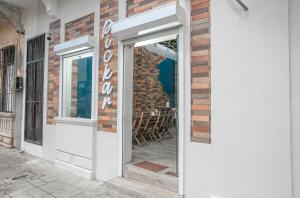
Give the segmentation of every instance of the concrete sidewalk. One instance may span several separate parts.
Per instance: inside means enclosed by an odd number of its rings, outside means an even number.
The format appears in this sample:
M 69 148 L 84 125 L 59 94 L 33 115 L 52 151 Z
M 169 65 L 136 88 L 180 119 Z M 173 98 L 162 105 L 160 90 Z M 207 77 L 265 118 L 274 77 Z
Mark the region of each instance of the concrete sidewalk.
M 0 147 L 0 198 L 54 198 L 52 197 L 61 198 L 80 198 L 93 197 L 106 198 L 105 191 L 106 189 L 104 183 L 97 181 L 90 181 L 74 175 L 60 169 L 56 168 L 53 164 L 17 150 Z

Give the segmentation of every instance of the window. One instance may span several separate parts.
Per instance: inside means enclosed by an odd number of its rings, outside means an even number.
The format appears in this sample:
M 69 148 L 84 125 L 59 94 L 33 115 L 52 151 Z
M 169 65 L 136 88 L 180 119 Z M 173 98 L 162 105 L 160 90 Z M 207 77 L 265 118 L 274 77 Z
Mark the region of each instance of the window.
M 14 99 L 15 95 L 14 82 L 16 74 L 14 61 L 15 59 L 15 46 L 9 46 L 2 49 L 0 49 L 0 111 L 3 112 L 14 112 Z
M 92 68 L 93 56 L 91 51 L 87 53 L 82 53 L 78 55 L 75 55 L 63 58 L 63 85 L 62 90 L 63 94 L 62 99 L 62 116 L 65 117 L 83 118 L 90 119 L 91 117 L 92 90 Z

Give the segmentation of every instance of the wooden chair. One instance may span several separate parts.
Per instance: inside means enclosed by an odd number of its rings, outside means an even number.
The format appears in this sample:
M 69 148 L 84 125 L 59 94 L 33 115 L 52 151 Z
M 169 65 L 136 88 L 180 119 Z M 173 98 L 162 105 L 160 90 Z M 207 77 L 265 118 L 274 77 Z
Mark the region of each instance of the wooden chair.
M 144 113 L 142 112 L 140 116 L 136 116 L 134 120 L 132 126 L 133 124 L 132 131 L 132 141 L 137 143 L 138 145 L 142 145 L 144 142 L 140 139 L 142 139 L 139 134 L 139 132 L 141 128 L 143 121 Z
M 176 112 L 176 110 L 172 109 L 171 108 L 168 114 L 166 122 L 165 122 L 161 128 L 160 132 L 162 137 L 164 137 L 168 136 L 172 138 L 173 137 L 169 130 L 170 128 L 174 127 L 174 119 Z
M 149 121 L 151 117 L 151 114 L 149 113 L 143 112 L 143 117 L 140 128 L 139 127 L 138 134 L 139 139 L 140 137 L 141 142 L 146 143 L 148 143 L 147 138 L 146 139 L 147 135 L 147 132 L 146 132 L 148 129 L 149 125 Z
M 134 131 L 136 127 L 137 121 L 139 118 L 136 114 L 132 116 L 132 131 Z
M 164 125 L 162 125 L 161 130 L 163 127 L 166 123 L 169 118 L 171 109 L 169 108 L 165 108 L 165 107 L 161 109 L 162 114 L 166 115 L 166 117 L 164 123 L 163 122 Z
M 160 138 L 158 139 L 162 139 L 163 138 L 163 134 L 161 132 L 164 127 L 166 124 L 168 120 L 168 114 L 164 113 L 165 114 L 161 114 L 159 120 L 158 124 L 157 125 L 154 129 L 154 133 Z
M 144 137 L 145 138 L 151 141 L 155 141 L 159 139 L 160 138 L 156 135 L 155 130 L 155 129 L 158 125 L 160 117 L 160 113 L 159 111 L 158 115 L 153 116 L 151 115 L 147 120 L 147 126 L 145 128 L 144 135 L 143 133 Z
M 161 111 L 160 111 L 158 116 L 157 117 L 156 121 L 152 129 L 152 133 L 153 135 L 156 139 L 157 140 L 161 140 L 162 138 L 161 134 L 160 133 L 160 129 L 165 120 L 166 116 L 166 115 L 161 113 Z
M 163 112 L 161 113 L 165 115 L 164 116 L 163 123 L 162 121 L 159 129 L 159 133 L 162 135 L 164 130 L 168 127 L 168 123 L 170 115 L 170 108 L 162 108 L 161 112 Z

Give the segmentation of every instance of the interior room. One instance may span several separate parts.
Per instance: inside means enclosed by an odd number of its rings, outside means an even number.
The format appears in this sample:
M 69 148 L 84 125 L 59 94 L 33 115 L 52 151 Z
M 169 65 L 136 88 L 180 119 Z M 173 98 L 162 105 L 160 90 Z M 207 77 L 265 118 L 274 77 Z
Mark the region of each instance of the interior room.
M 176 37 L 160 40 L 139 42 L 134 45 L 133 54 L 133 70 L 132 123 L 132 164 L 136 167 L 143 168 L 146 172 L 171 176 L 177 179 L 177 101 L 177 42 Z

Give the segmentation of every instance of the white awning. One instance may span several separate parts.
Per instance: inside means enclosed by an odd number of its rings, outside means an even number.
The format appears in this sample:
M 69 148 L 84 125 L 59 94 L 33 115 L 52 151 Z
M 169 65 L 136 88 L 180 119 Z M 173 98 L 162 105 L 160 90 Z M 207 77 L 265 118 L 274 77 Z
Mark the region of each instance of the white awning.
M 172 28 L 177 27 L 183 24 L 184 18 L 184 11 L 182 7 L 176 3 L 172 3 L 152 10 L 123 19 L 113 23 L 112 26 L 112 34 L 119 40 L 124 40 L 134 38 L 138 36 L 144 35 Z
M 87 35 L 85 36 L 84 36 L 61 43 L 54 46 L 54 52 L 58 55 L 64 55 L 84 50 L 95 47 L 95 40 L 94 36 Z

